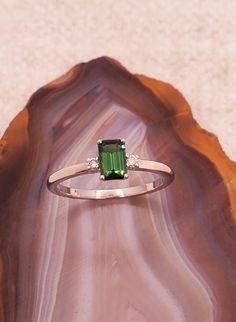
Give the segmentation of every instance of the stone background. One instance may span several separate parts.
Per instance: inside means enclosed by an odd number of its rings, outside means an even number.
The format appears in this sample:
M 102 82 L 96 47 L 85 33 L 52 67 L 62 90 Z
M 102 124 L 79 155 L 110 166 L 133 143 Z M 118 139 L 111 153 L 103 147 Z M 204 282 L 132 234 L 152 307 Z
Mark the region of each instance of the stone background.
M 236 133 L 235 129 L 236 119 L 236 1 L 214 0 L 121 0 L 117 1 L 109 0 L 73 0 L 69 1 L 55 0 L 43 0 L 39 1 L 29 0 L 1 0 L 0 11 L 0 37 L 1 41 L 0 52 L 1 69 L 0 78 L 0 136 L 4 133 L 11 119 L 22 109 L 33 92 L 43 85 L 58 77 L 74 65 L 104 55 L 108 55 L 118 60 L 132 72 L 147 75 L 170 83 L 180 90 L 191 105 L 194 116 L 201 125 L 218 136 L 223 148 L 230 158 L 236 161 Z

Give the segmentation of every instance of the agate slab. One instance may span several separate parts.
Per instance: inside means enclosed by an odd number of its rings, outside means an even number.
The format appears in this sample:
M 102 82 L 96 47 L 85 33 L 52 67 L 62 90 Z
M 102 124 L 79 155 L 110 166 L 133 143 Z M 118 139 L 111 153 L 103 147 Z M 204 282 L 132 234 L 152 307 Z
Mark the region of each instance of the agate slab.
M 102 57 L 86 63 L 78 64 L 63 76 L 36 91 L 29 100 L 26 106 L 11 123 L 0 142 L 0 239 L 1 243 L 0 270 L 0 321 L 7 322 L 211 322 L 236 322 L 236 224 L 236 165 L 223 152 L 216 137 L 200 127 L 193 118 L 190 107 L 182 95 L 172 85 L 141 75 L 133 75 L 118 62 L 108 57 Z M 99 138 L 109 139 L 125 137 L 127 151 L 140 155 L 143 159 L 156 160 L 170 165 L 175 171 L 175 181 L 163 191 L 137 197 L 115 200 L 73 200 L 53 195 L 46 187 L 47 177 L 59 168 L 81 162 L 98 153 L 96 143 Z M 95 174 L 70 180 L 72 183 L 85 188 L 117 187 L 118 180 L 102 181 Z M 122 186 L 139 183 L 152 179 L 152 174 L 135 172 L 126 180 L 118 183 Z

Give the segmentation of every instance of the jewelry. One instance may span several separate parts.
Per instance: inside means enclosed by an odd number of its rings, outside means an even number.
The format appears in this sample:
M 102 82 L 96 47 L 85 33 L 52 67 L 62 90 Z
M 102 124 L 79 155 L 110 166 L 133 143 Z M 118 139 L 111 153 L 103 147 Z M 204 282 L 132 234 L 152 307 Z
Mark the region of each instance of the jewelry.
M 103 199 L 120 198 L 140 195 L 156 191 L 164 188 L 172 182 L 174 178 L 174 173 L 172 169 L 164 164 L 159 162 L 141 159 L 136 155 L 126 155 L 125 140 L 115 139 L 117 140 L 100 140 L 97 142 L 98 146 L 98 157 L 87 158 L 87 162 L 74 165 L 64 168 L 50 175 L 47 181 L 47 186 L 50 191 L 60 196 L 79 199 Z M 81 175 L 100 172 L 100 180 L 107 180 L 128 179 L 128 174 L 126 170 L 151 172 L 157 174 L 157 179 L 151 182 L 129 187 L 112 189 L 93 190 L 87 189 L 73 188 L 63 185 L 62 182 L 70 178 L 76 177 Z

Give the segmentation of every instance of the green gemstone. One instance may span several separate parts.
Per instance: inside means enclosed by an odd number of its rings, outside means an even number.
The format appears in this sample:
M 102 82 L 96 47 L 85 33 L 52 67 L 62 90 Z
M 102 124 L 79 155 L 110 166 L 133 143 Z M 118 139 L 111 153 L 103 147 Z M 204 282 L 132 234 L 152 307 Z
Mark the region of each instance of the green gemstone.
M 105 177 L 103 178 L 106 180 L 120 179 L 124 179 L 125 174 L 127 173 L 126 156 L 124 143 L 120 140 L 104 140 L 97 144 L 99 145 L 98 146 L 99 158 L 100 174 Z

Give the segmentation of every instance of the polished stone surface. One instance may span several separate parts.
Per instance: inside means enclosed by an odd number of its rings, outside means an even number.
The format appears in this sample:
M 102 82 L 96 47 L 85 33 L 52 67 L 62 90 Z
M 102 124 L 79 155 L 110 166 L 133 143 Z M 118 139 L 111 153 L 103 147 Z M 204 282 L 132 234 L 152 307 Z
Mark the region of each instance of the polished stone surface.
M 126 154 L 125 143 L 123 142 L 119 139 L 111 139 L 109 140 L 102 140 L 98 144 L 99 159 L 100 171 L 101 176 L 106 180 L 124 179 L 124 177 L 127 172 L 126 158 Z
M 235 252 L 236 230 L 236 166 L 223 152 L 216 137 L 203 129 L 193 120 L 191 110 L 183 96 L 171 85 L 143 76 L 131 74 L 117 62 L 109 58 L 103 57 L 85 64 L 77 65 L 65 75 L 35 92 L 27 105 L 11 124 L 0 142 L 0 243 L 1 247 L 0 266 L 0 320 L 6 322 L 63 322 L 67 321 L 110 322 L 155 322 L 161 318 L 161 322 L 216 322 L 233 322 L 236 315 L 235 299 L 236 295 L 236 265 Z M 120 137 L 120 132 L 126 139 L 127 151 L 143 158 L 167 163 L 175 172 L 175 179 L 171 185 L 162 191 L 128 199 L 87 201 L 61 198 L 49 192 L 46 186 L 47 176 L 61 167 L 85 161 L 88 157 L 97 155 L 96 141 L 101 138 Z M 100 181 L 94 174 L 70 180 L 81 187 L 90 188 L 122 187 L 152 179 L 152 174 L 132 171 L 128 180 Z

